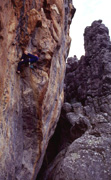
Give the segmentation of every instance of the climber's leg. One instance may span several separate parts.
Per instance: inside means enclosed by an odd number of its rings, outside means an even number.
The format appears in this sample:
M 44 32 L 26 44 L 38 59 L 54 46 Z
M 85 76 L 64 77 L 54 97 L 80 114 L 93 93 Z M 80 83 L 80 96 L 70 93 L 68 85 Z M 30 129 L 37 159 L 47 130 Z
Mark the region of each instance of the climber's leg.
M 24 61 L 20 61 L 18 64 L 17 71 L 16 71 L 19 75 L 21 71 L 21 67 L 24 63 L 25 65 Z

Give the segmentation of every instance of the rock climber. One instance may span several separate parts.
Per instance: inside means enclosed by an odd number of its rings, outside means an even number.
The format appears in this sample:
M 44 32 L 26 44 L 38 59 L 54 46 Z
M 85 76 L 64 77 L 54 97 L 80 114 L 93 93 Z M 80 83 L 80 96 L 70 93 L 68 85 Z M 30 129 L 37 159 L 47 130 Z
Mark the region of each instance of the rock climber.
M 29 63 L 29 67 L 32 68 L 33 68 L 33 65 L 31 65 L 39 60 L 37 59 L 39 59 L 37 54 L 35 52 L 34 55 L 31 54 L 26 51 L 25 50 L 21 58 L 19 63 L 18 64 L 17 71 L 16 71 L 19 75 L 21 71 L 21 67 L 24 63 L 24 65 L 28 65 Z

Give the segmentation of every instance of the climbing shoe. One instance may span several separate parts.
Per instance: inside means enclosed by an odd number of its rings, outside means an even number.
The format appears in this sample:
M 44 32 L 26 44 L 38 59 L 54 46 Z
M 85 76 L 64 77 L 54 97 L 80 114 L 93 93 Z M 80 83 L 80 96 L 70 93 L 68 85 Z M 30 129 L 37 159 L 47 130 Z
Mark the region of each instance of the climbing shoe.
M 34 66 L 31 64 L 28 66 L 32 69 L 34 69 Z

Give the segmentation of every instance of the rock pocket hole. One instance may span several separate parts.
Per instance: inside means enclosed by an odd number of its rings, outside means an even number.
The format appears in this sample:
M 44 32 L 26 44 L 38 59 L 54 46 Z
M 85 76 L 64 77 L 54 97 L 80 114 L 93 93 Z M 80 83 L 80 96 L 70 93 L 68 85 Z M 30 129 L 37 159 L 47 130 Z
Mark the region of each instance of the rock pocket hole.
M 70 132 L 71 139 L 74 141 L 76 139 L 80 137 L 86 132 L 88 128 L 87 124 L 85 124 L 85 122 L 81 120 L 81 121 L 78 122 L 80 123 L 75 123 L 75 125 L 71 127 Z
M 2 21 L 0 19 L 0 33 L 2 31 L 3 27 Z
M 0 41 L 2 41 L 4 39 L 3 36 L 0 35 Z
M 42 27 L 42 21 L 38 20 L 40 21 L 37 21 L 36 27 Z
M 2 7 L 0 5 L 0 11 L 2 11 Z

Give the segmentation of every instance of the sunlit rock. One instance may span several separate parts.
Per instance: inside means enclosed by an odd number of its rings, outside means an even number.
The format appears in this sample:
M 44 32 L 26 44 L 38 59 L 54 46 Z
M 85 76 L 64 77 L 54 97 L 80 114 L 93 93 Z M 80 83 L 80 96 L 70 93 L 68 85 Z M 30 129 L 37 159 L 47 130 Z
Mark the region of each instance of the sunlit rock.
M 54 132 L 59 116 L 64 97 L 63 89 L 63 85 L 65 70 L 65 61 L 68 54 L 70 43 L 69 30 L 72 17 L 72 10 L 74 13 L 74 7 L 71 5 L 72 1 L 67 1 L 65 2 L 61 0 L 57 1 L 41 0 L 28 0 L 24 1 L 20 0 L 6 0 L 0 2 L 0 180 L 35 180 L 38 172 L 41 166 L 48 142 Z M 16 74 L 17 65 L 24 49 L 33 54 L 35 51 L 39 56 L 39 60 L 37 66 L 33 70 L 28 67 L 22 67 L 22 71 L 20 75 Z

